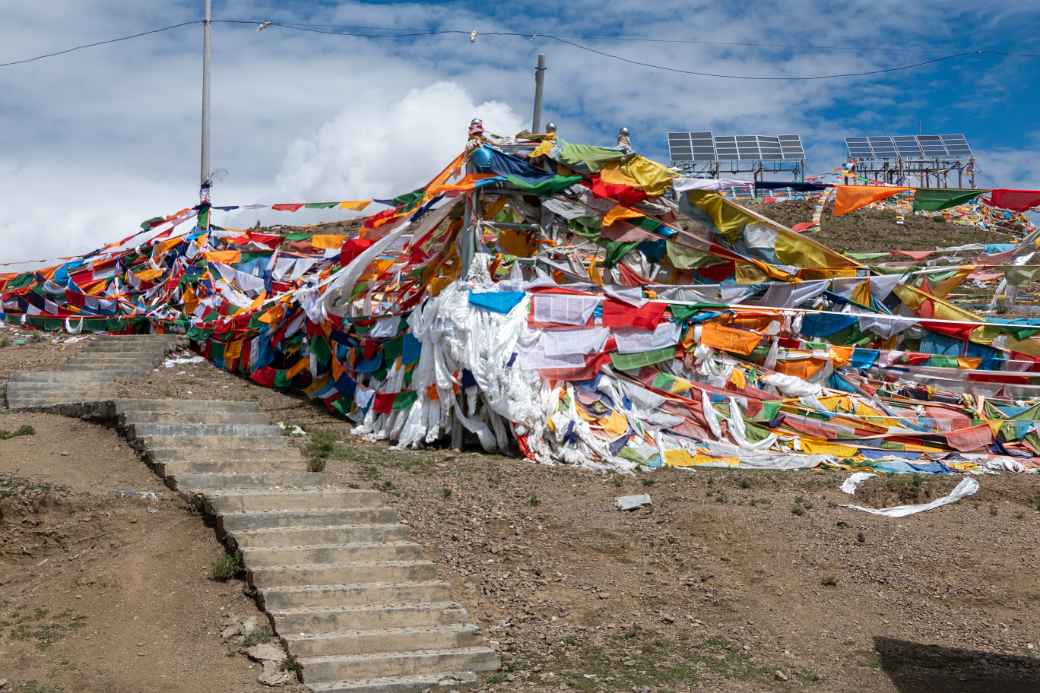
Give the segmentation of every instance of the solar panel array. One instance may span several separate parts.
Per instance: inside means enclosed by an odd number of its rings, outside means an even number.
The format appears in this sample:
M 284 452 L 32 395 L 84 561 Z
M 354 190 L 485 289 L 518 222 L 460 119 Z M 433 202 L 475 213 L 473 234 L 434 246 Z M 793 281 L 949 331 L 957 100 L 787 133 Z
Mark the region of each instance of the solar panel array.
M 901 159 L 905 160 L 926 159 L 949 161 L 958 161 L 971 158 L 973 154 L 965 135 L 961 134 L 946 135 L 881 136 L 877 137 L 849 137 L 845 139 L 850 158 L 857 160 L 878 160 Z
M 670 157 L 673 163 L 727 161 L 802 161 L 805 157 L 804 149 L 799 135 L 764 136 L 760 135 L 734 136 L 713 136 L 711 132 L 667 132 Z

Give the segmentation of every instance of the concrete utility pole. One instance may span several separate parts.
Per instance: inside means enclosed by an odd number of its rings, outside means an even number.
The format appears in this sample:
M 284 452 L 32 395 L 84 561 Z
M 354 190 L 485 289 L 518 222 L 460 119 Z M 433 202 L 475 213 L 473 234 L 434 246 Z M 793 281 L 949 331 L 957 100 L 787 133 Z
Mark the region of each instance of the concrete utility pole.
M 210 95 L 211 24 L 212 16 L 211 0 L 203 0 L 204 6 L 203 39 L 203 55 L 201 137 L 200 176 L 200 194 L 204 202 L 208 200 L 211 174 L 210 165 L 210 124 L 209 117 Z
M 532 132 L 536 133 L 541 131 L 542 101 L 543 95 L 544 73 L 546 69 L 545 64 L 545 58 L 543 54 L 539 54 L 537 60 L 537 65 L 535 69 L 535 90 L 532 123 Z

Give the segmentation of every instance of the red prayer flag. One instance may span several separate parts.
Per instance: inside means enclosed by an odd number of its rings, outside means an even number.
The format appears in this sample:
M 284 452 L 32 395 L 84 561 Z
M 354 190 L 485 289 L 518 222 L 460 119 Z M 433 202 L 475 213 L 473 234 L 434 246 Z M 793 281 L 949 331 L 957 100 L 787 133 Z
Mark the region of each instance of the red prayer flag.
M 305 205 L 302 203 L 279 203 L 271 205 L 273 210 L 294 212 L 298 210 Z
M 341 246 L 340 259 L 340 265 L 345 266 L 367 249 L 373 245 L 374 241 L 368 239 L 358 238 L 354 238 L 347 241 Z
M 1022 212 L 1040 205 L 1040 190 L 993 189 L 988 199 L 984 198 L 985 202 L 991 206 L 1018 212 Z
M 628 207 L 639 203 L 646 199 L 647 196 L 645 192 L 629 186 L 621 184 L 614 184 L 603 182 L 598 174 L 591 178 L 591 182 L 584 183 L 589 186 L 594 196 L 601 198 L 608 198 L 613 199 L 622 205 Z
M 649 302 L 639 309 L 629 304 L 610 298 L 603 302 L 603 323 L 604 327 L 638 329 L 652 331 L 662 321 L 667 305 L 663 303 L 657 303 Z
M 376 414 L 390 414 L 393 410 L 393 405 L 398 393 L 376 393 L 374 397 L 372 406 L 373 410 Z

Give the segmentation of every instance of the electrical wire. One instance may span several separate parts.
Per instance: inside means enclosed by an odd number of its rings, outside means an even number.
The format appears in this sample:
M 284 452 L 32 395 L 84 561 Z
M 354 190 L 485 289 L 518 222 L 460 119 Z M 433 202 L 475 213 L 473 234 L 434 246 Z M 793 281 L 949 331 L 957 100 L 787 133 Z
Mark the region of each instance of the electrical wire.
M 85 44 L 75 46 L 65 49 L 18 60 L 0 63 L 0 68 L 10 67 L 34 62 L 71 53 L 82 50 L 121 42 L 169 31 L 188 26 L 202 24 L 204 20 L 192 20 L 137 33 Z
M 613 60 L 640 67 L 690 76 L 724 79 L 759 81 L 808 81 L 876 76 L 915 69 L 971 56 L 993 55 L 1039 57 L 1039 54 L 977 49 L 939 56 L 917 62 L 865 71 L 810 75 L 742 75 L 691 70 L 643 61 L 601 50 L 569 38 L 552 34 L 502 31 L 481 33 L 455 29 L 415 30 L 400 31 L 392 27 L 359 27 L 365 31 L 349 31 L 329 25 L 287 23 L 250 19 L 229 19 L 210 20 L 215 24 L 247 25 L 288 30 L 356 38 L 396 40 L 444 35 L 466 35 L 472 39 L 476 36 L 544 39 Z M 130 40 L 195 25 L 204 24 L 206 20 L 191 20 L 150 30 L 76 46 L 23 59 L 0 63 L 0 68 L 13 67 L 92 48 Z M 652 39 L 641 37 L 601 37 L 605 40 L 628 40 L 683 43 L 696 43 L 692 40 Z M 769 44 L 745 44 L 737 42 L 713 42 L 718 45 L 764 46 Z M 596 36 L 583 40 L 596 40 Z

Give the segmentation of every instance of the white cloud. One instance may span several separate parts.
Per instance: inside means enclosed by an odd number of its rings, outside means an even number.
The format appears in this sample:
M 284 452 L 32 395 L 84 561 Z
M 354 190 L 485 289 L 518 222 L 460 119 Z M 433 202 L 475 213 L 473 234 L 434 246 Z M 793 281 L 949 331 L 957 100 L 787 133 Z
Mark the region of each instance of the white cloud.
M 277 190 L 288 198 L 314 200 L 393 196 L 420 186 L 462 150 L 466 137 L 466 129 L 471 118 L 480 117 L 489 131 L 512 135 L 523 128 L 523 121 L 506 103 L 488 100 L 478 105 L 463 87 L 453 82 L 438 82 L 429 86 L 413 89 L 391 105 L 380 102 L 356 103 L 343 109 L 335 118 L 321 126 L 315 134 L 292 142 L 277 178 Z
M 394 195 L 426 181 L 464 144 L 466 125 L 475 112 L 484 116 L 490 128 L 510 132 L 527 124 L 535 54 L 547 53 L 546 119 L 556 119 L 565 138 L 607 144 L 621 124 L 631 128 L 636 146 L 651 155 L 664 156 L 664 130 L 713 128 L 720 133 L 801 131 L 810 147 L 812 170 L 828 170 L 858 112 L 873 107 L 878 115 L 860 126 L 897 125 L 901 112 L 913 117 L 900 82 L 891 80 L 840 82 L 741 82 L 689 77 L 616 62 L 544 39 L 492 37 L 488 31 L 550 31 L 563 35 L 624 33 L 662 38 L 768 42 L 771 48 L 686 44 L 592 41 L 593 46 L 644 61 L 705 71 L 757 74 L 838 72 L 874 68 L 937 51 L 936 41 L 952 42 L 963 27 L 986 20 L 1003 32 L 1025 23 L 1020 0 L 961 0 L 936 6 L 893 0 L 838 4 L 816 0 L 795 3 L 783 12 L 748 13 L 746 2 L 691 3 L 686 0 L 633 0 L 487 4 L 335 1 L 310 3 L 263 0 L 216 0 L 216 17 L 270 18 L 305 22 L 481 30 L 476 44 L 459 34 L 404 43 L 219 25 L 215 27 L 212 166 L 230 171 L 215 189 L 215 201 L 225 204 Z M 84 252 L 133 231 L 141 220 L 194 203 L 198 182 L 199 27 L 187 28 L 0 71 L 4 100 L 0 115 L 0 261 Z M 0 23 L 0 61 L 198 17 L 198 2 L 130 3 L 119 0 L 4 0 L 4 22 Z M 1028 180 L 1030 157 L 997 151 L 980 156 L 980 169 L 1006 185 Z M 863 46 L 894 45 L 900 50 L 862 50 Z

